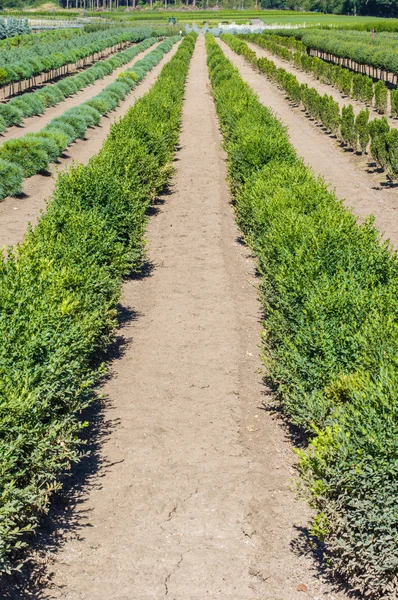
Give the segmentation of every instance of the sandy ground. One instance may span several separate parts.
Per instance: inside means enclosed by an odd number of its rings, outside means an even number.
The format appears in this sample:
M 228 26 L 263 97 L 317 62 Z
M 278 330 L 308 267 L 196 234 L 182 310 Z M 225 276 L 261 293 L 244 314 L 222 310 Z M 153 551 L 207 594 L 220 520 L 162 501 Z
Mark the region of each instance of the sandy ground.
M 273 61 L 278 68 L 283 68 L 296 76 L 300 84 L 306 84 L 315 89 L 321 94 L 326 94 L 332 97 L 342 107 L 351 104 L 355 114 L 368 107 L 363 102 L 357 101 L 340 93 L 335 87 L 320 82 L 309 73 L 304 72 L 291 63 L 283 60 L 270 52 L 252 43 L 246 44 L 255 52 L 259 58 L 265 57 Z M 373 107 L 369 106 L 371 120 L 382 117 Z M 390 126 L 394 128 L 398 128 L 398 120 L 385 115 L 388 119 Z
M 91 157 L 99 151 L 110 130 L 112 123 L 119 118 L 141 97 L 150 89 L 165 63 L 170 60 L 177 49 L 178 43 L 164 56 L 162 60 L 126 98 L 121 103 L 117 109 L 102 119 L 99 127 L 87 129 L 85 140 L 78 140 L 67 149 L 57 164 L 50 166 L 50 170 L 47 176 L 40 174 L 24 180 L 22 197 L 18 198 L 9 197 L 0 202 L 0 247 L 15 244 L 22 240 L 27 229 L 28 223 L 35 225 L 42 211 L 46 206 L 46 201 L 51 195 L 54 189 L 57 174 L 71 165 L 74 161 L 86 164 Z M 141 59 L 157 46 L 153 46 L 140 54 L 130 64 Z M 74 96 L 63 103 L 62 113 L 69 107 L 68 101 L 75 101 Z M 43 127 L 41 119 L 46 117 L 35 117 L 40 124 L 36 125 L 39 130 Z M 110 79 L 117 76 L 115 71 Z M 95 95 L 91 92 L 88 97 Z M 101 80 L 101 84 L 105 81 Z
M 176 172 L 169 192 L 156 202 L 146 235 L 149 243 L 147 276 L 125 283 L 121 311 L 130 316 L 119 331 L 123 339 L 121 356 L 112 363 L 112 376 L 103 389 L 107 397 L 105 419 L 108 429 L 99 457 L 100 468 L 78 500 L 66 541 L 54 555 L 48 569 L 53 573 L 51 586 L 36 598 L 72 600 L 140 600 L 149 599 L 202 600 L 207 597 L 228 600 L 251 600 L 344 599 L 343 593 L 333 592 L 317 573 L 314 561 L 300 551 L 307 534 L 309 508 L 295 499 L 292 484 L 295 461 L 288 436 L 278 417 L 267 409 L 272 398 L 261 382 L 258 352 L 261 318 L 253 258 L 238 236 L 226 183 L 225 159 L 208 80 L 204 39 L 200 37 L 193 57 L 186 89 L 180 145 L 175 162 Z
M 373 214 L 375 218 L 375 225 L 393 244 L 398 245 L 398 188 L 385 186 L 385 177 L 371 168 L 367 158 L 358 156 L 339 147 L 335 140 L 305 116 L 301 109 L 294 108 L 285 97 L 284 93 L 266 79 L 264 75 L 257 72 L 240 56 L 234 53 L 223 41 L 217 40 L 225 54 L 238 69 L 242 77 L 258 95 L 261 102 L 272 110 L 276 116 L 287 128 L 290 139 L 300 155 L 316 174 L 321 175 L 336 191 L 337 197 L 343 199 L 345 205 L 351 208 L 361 221 Z

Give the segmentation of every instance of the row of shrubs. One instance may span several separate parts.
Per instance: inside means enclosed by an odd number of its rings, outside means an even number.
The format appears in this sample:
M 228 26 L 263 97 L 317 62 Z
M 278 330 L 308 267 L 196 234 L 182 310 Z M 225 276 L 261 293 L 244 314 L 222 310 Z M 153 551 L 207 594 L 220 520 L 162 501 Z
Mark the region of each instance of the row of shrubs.
M 58 70 L 65 65 L 74 64 L 78 61 L 124 42 L 138 42 L 153 35 L 151 28 L 126 28 L 120 27 L 109 30 L 77 35 L 70 38 L 61 37 L 52 42 L 46 41 L 29 46 L 23 45 L 7 49 L 0 47 L 0 86 L 19 81 L 33 78 L 40 74 Z
M 122 278 L 137 270 L 142 256 L 146 208 L 168 179 L 172 170 L 171 161 L 178 141 L 185 81 L 196 35 L 185 38 L 175 55 L 163 69 L 155 85 L 114 125 L 100 152 L 85 166 L 77 165 L 58 177 L 54 194 L 35 229 L 28 232 L 23 243 L 15 248 L 1 264 L 0 279 L 0 362 L 3 375 L 0 381 L 0 453 L 2 466 L 0 476 L 0 570 L 7 570 L 14 566 L 13 555 L 26 541 L 25 534 L 35 528 L 41 515 L 47 508 L 53 490 L 59 487 L 60 477 L 81 454 L 79 431 L 85 426 L 80 413 L 93 398 L 93 385 L 104 373 L 104 365 L 99 366 L 101 354 L 107 348 L 117 324 L 117 305 L 120 298 Z
M 384 169 L 390 178 L 394 180 L 398 178 L 398 130 L 390 127 L 386 117 L 370 121 L 369 109 L 363 109 L 355 116 L 352 105 L 344 106 L 340 111 L 340 105 L 331 96 L 319 94 L 315 88 L 311 88 L 306 84 L 300 84 L 296 76 L 282 68 L 277 68 L 274 62 L 266 58 L 258 59 L 256 53 L 251 50 L 244 41 L 230 34 L 220 36 L 234 51 L 243 56 L 263 73 L 272 81 L 278 83 L 295 105 L 302 105 L 309 116 L 323 126 L 326 130 L 334 135 L 347 147 L 357 152 L 369 153 L 380 168 Z
M 0 133 L 5 131 L 9 126 L 22 124 L 24 118 L 43 114 L 47 108 L 56 105 L 72 95 L 98 80 L 103 78 L 111 73 L 116 69 L 129 62 L 138 54 L 148 48 L 156 42 L 157 38 L 152 37 L 146 39 L 142 42 L 92 66 L 86 70 L 81 72 L 76 75 L 65 78 L 54 84 L 49 84 L 34 92 L 28 92 L 17 97 L 4 104 L 0 104 Z
M 398 257 L 374 228 L 371 219 L 361 225 L 328 188 L 322 178 L 317 178 L 297 155 L 289 140 L 287 130 L 241 78 L 212 37 L 207 36 L 210 79 L 228 157 L 228 172 L 236 203 L 236 215 L 246 240 L 256 253 L 261 280 L 261 296 L 264 306 L 263 358 L 267 368 L 267 377 L 290 420 L 308 435 L 308 449 L 300 451 L 300 469 L 318 513 L 311 532 L 325 543 L 329 566 L 340 574 L 364 598 L 396 599 L 397 588 L 398 544 L 398 367 Z
M 359 31 L 335 29 L 300 28 L 287 30 L 278 29 L 271 32 L 286 38 L 292 36 L 301 41 L 308 48 L 350 61 L 354 61 L 360 67 L 371 67 L 398 75 L 398 59 L 397 40 L 395 34 L 378 32 L 374 39 L 367 33 Z M 357 67 L 351 63 L 352 69 Z
M 10 195 L 15 195 L 21 192 L 23 178 L 30 177 L 48 168 L 50 162 L 55 162 L 65 149 L 78 138 L 83 139 L 87 129 L 98 125 L 103 115 L 115 109 L 120 103 L 153 67 L 157 65 L 164 56 L 181 37 L 176 36 L 167 39 L 162 42 L 144 58 L 119 75 L 117 80 L 107 86 L 96 96 L 78 106 L 68 110 L 62 115 L 55 118 L 38 133 L 29 133 L 24 136 L 6 141 L 0 147 L 0 200 Z
M 381 114 L 387 114 L 390 99 L 391 117 L 398 118 L 398 89 L 393 89 L 390 93 L 384 82 L 380 80 L 374 84 L 372 78 L 359 73 L 355 74 L 350 70 L 339 65 L 334 65 L 317 57 L 309 56 L 305 51 L 305 45 L 293 38 L 284 38 L 280 36 L 251 34 L 238 37 L 242 39 L 255 43 L 307 72 L 312 74 L 322 83 L 333 85 L 343 94 L 370 106 L 374 104 L 375 109 Z M 292 52 L 282 44 L 287 40 L 294 40 L 298 46 L 300 44 L 304 47 Z

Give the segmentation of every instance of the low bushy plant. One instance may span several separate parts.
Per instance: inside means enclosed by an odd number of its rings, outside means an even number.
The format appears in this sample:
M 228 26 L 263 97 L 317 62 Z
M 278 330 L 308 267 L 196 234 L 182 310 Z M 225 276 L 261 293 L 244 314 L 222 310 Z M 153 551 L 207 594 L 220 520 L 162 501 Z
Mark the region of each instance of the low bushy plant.
M 398 353 L 398 258 L 374 227 L 371 218 L 359 226 L 354 216 L 293 152 L 262 152 L 258 145 L 271 149 L 277 131 L 280 139 L 287 134 L 270 110 L 264 107 L 225 57 L 212 36 L 206 36 L 210 79 L 228 158 L 229 172 L 238 222 L 257 258 L 264 309 L 264 361 L 267 366 L 267 376 L 290 419 L 309 436 L 309 448 L 300 452 L 300 470 L 318 514 L 312 533 L 320 536 L 325 547 L 329 566 L 336 571 L 364 598 L 395 600 L 398 554 L 398 523 L 396 507 L 398 503 L 397 465 L 398 447 L 398 374 L 396 360 Z M 392 137 L 385 118 L 369 123 L 374 142 L 376 130 L 386 136 L 388 152 L 396 151 L 398 132 Z M 239 146 L 240 137 L 245 134 L 244 122 L 262 130 L 262 138 L 253 138 L 256 148 L 246 143 Z M 253 154 L 260 159 L 254 163 L 250 158 Z

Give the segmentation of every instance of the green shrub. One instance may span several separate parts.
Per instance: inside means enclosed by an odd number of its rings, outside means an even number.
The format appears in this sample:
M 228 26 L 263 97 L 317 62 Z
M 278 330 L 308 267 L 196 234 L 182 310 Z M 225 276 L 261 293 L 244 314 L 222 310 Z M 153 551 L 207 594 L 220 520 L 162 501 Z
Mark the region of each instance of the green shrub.
M 357 134 L 355 124 L 355 118 L 353 108 L 351 104 L 347 106 L 343 106 L 342 109 L 341 124 L 340 129 L 341 137 L 344 143 L 351 148 L 356 149 L 356 144 Z
M 19 108 L 22 112 L 24 117 L 30 117 L 36 115 L 40 115 L 44 113 L 45 107 L 42 99 L 34 94 L 23 94 L 17 98 L 9 101 L 9 105 Z
M 25 138 L 39 142 L 40 146 L 45 152 L 47 156 L 47 161 L 51 163 L 56 161 L 60 153 L 58 145 L 54 139 L 49 135 L 43 135 L 32 133 L 27 133 Z
M 383 81 L 378 81 L 374 86 L 375 103 L 375 107 L 377 111 L 381 114 L 386 114 L 387 110 L 388 90 Z
M 352 83 L 353 76 L 351 72 L 346 69 L 342 68 L 341 67 L 336 84 L 338 88 L 344 95 L 349 96 L 351 95 L 351 91 Z
M 6 122 L 7 126 L 14 125 L 21 125 L 23 118 L 23 112 L 18 108 L 13 106 L 9 103 L 5 104 L 0 104 L 0 117 Z
M 369 123 L 369 131 L 371 140 L 370 149 L 371 156 L 372 156 L 378 165 L 384 169 L 388 167 L 388 153 L 386 145 L 386 138 L 390 129 L 386 116 L 379 119 L 375 119 Z
M 395 129 L 390 129 L 390 130 L 386 137 L 386 144 L 388 156 L 388 173 L 392 180 L 396 180 L 398 177 L 398 131 Z
M 24 177 L 30 177 L 47 168 L 48 166 L 48 157 L 46 152 L 43 148 L 41 141 L 25 136 L 17 139 L 12 139 L 5 142 L 0 146 L 0 159 L 2 159 L 14 163 L 22 168 Z
M 280 123 L 258 100 L 226 59 L 213 37 L 206 37 L 210 78 L 225 145 L 238 222 L 257 258 L 265 317 L 263 337 L 267 376 L 290 419 L 309 435 L 309 448 L 300 452 L 300 469 L 319 514 L 312 528 L 325 544 L 329 566 L 350 584 L 361 597 L 395 599 L 398 557 L 397 480 L 398 434 L 398 372 L 396 366 L 398 351 L 398 258 L 389 245 L 383 241 L 369 220 L 359 226 L 357 220 L 300 159 L 286 153 L 287 161 L 277 153 L 274 160 L 267 151 L 264 164 L 256 163 L 251 172 L 244 145 L 238 163 L 234 159 L 243 130 L 241 118 L 262 130 L 263 138 L 255 143 L 268 147 Z M 386 118 L 370 122 L 371 133 L 385 132 Z M 396 145 L 396 132 L 389 148 Z M 248 147 L 249 156 L 255 151 Z M 261 126 L 268 119 L 268 127 Z M 261 157 L 261 148 L 255 152 Z
M 95 97 L 86 102 L 87 106 L 91 106 L 98 112 L 102 115 L 104 115 L 110 111 L 111 110 L 107 102 L 103 99 L 98 97 Z
M 52 492 L 59 487 L 63 473 L 81 457 L 79 433 L 84 426 L 81 412 L 93 398 L 92 387 L 104 373 L 104 366 L 98 367 L 98 357 L 107 348 L 117 324 L 117 307 L 121 292 L 122 277 L 136 270 L 142 258 L 147 207 L 172 172 L 171 161 L 178 140 L 185 81 L 196 36 L 192 34 L 184 39 L 172 60 L 165 66 L 153 87 L 113 127 L 100 153 L 87 166 L 77 165 L 58 178 L 53 197 L 34 230 L 29 231 L 16 253 L 11 252 L 1 266 L 0 283 L 0 312 L 8 318 L 0 320 L 0 361 L 5 375 L 0 382 L 3 410 L 0 422 L 0 441 L 2 502 L 0 506 L 0 569 L 9 569 L 17 551 L 26 541 L 26 534 L 35 528 L 40 517 L 47 509 Z
M 322 121 L 324 125 L 332 134 L 336 135 L 338 134 L 341 121 L 340 110 L 339 104 L 334 100 L 332 96 L 325 95 L 323 98 L 323 102 Z
M 398 117 L 398 91 L 397 89 L 393 89 L 390 93 L 391 109 L 391 115 L 394 119 Z
M 364 153 L 366 152 L 370 137 L 369 130 L 369 109 L 364 109 L 359 112 L 355 120 L 355 127 L 358 137 L 358 142 L 361 152 Z
M 23 170 L 21 167 L 14 163 L 0 158 L 0 200 L 8 196 L 14 196 L 21 192 L 23 177 Z

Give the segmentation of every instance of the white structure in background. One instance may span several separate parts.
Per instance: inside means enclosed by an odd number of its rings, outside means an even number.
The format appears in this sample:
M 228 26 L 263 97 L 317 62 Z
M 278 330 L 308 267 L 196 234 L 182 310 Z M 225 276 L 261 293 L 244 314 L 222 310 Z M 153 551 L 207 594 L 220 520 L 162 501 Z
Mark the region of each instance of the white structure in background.
M 239 34 L 252 33 L 260 33 L 265 30 L 274 29 L 295 29 L 303 27 L 307 27 L 305 23 L 301 24 L 268 24 L 258 19 L 256 19 L 245 24 L 238 24 L 234 23 L 228 24 L 220 22 L 216 28 L 209 28 L 207 22 L 202 29 L 203 33 L 209 32 L 217 37 L 223 33 Z M 200 30 L 194 22 L 192 25 L 186 25 L 186 33 L 193 31 L 199 33 Z

